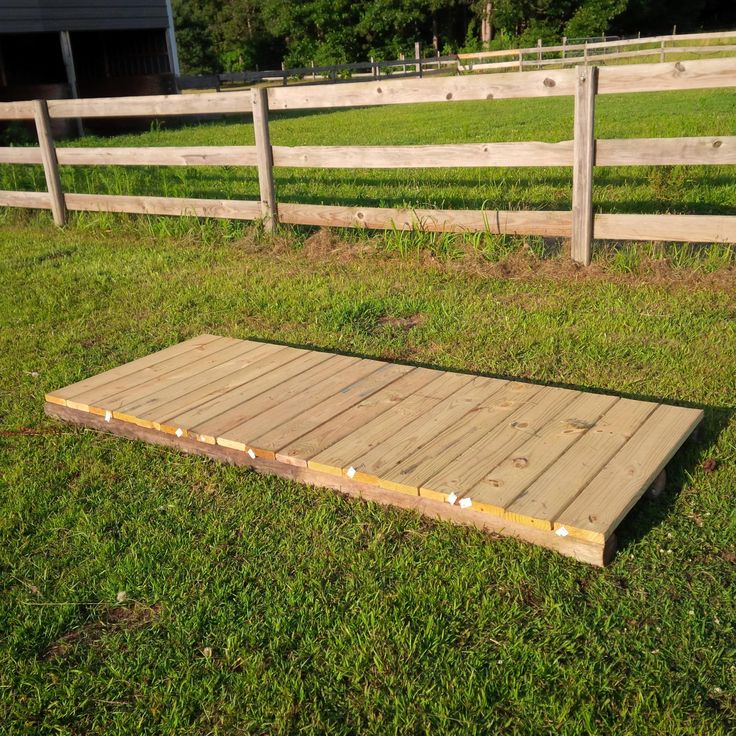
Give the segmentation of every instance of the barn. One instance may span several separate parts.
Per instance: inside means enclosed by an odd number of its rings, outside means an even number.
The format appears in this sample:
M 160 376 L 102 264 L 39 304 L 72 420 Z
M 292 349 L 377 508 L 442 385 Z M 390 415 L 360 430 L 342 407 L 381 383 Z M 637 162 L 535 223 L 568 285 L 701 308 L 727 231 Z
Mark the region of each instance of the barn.
M 170 0 L 0 0 L 0 100 L 131 95 L 175 92 L 178 63 Z

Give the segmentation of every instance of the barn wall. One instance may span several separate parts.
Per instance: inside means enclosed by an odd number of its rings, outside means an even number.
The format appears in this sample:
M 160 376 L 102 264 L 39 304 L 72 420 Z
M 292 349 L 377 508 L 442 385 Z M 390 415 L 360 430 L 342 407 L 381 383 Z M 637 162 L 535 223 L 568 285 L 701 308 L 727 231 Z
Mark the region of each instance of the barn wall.
M 0 0 L 0 28 L 3 33 L 30 33 L 56 31 L 81 31 L 167 28 L 168 20 L 166 0 L 79 0 Z

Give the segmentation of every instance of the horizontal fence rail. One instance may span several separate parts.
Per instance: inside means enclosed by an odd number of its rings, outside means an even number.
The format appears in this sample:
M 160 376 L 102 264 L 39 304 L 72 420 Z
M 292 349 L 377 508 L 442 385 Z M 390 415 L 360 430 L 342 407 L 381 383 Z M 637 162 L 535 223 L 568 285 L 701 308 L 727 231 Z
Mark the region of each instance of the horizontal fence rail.
M 0 191 L 0 206 L 50 209 L 57 224 L 64 224 L 67 211 L 97 211 L 155 215 L 177 215 L 262 221 L 269 230 L 278 223 L 447 232 L 485 231 L 491 233 L 570 238 L 572 258 L 584 264 L 590 263 L 592 240 L 652 240 L 736 243 L 736 216 L 612 214 L 594 213 L 592 203 L 594 167 L 655 165 L 736 164 L 736 136 L 627 139 L 594 139 L 595 101 L 597 95 L 675 90 L 736 87 L 736 59 L 721 59 L 616 67 L 580 66 L 574 69 L 464 77 L 373 81 L 340 88 L 320 87 L 262 88 L 232 93 L 0 103 L 0 120 L 34 120 L 38 131 L 39 147 L 0 147 L 0 164 L 34 164 L 44 166 L 48 192 Z M 403 146 L 271 146 L 269 135 L 268 111 L 477 100 L 548 97 L 569 95 L 575 99 L 574 139 L 551 143 L 533 141 Z M 571 211 L 514 211 L 405 209 L 287 203 L 277 201 L 272 170 L 276 167 L 358 169 L 521 167 L 565 167 L 573 169 L 573 206 Z M 58 118 L 201 115 L 253 113 L 255 146 L 104 147 L 56 147 L 51 139 L 49 121 Z M 261 200 L 255 201 L 69 193 L 61 192 L 59 165 L 172 166 L 257 166 Z

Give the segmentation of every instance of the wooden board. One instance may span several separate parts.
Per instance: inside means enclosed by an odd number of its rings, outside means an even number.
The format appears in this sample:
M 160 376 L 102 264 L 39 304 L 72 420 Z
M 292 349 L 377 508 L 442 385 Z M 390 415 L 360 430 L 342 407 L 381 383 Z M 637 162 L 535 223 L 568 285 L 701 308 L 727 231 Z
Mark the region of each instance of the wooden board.
M 703 417 L 699 410 L 490 377 L 468 375 L 206 334 L 48 393 L 47 412 L 73 422 L 167 445 L 338 489 L 348 493 L 515 536 L 600 565 L 609 557 L 616 527 Z

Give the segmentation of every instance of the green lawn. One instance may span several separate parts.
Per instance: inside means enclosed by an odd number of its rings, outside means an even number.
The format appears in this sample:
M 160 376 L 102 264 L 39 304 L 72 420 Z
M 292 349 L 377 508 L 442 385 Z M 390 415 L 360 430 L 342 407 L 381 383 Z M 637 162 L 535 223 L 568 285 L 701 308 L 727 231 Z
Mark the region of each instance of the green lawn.
M 356 238 L 335 248 L 329 237 L 297 229 L 271 242 L 250 228 L 154 218 L 78 217 L 64 232 L 54 229 L 46 213 L 26 219 L 5 214 L 0 230 L 0 727 L 3 733 L 279 733 L 728 734 L 736 730 L 736 517 L 734 510 L 736 346 L 736 286 L 733 270 L 722 264 L 707 274 L 700 261 L 684 265 L 604 260 L 585 273 L 524 250 L 490 264 L 472 254 L 457 260 L 408 249 L 401 256 L 378 241 Z M 43 416 L 43 393 L 205 331 L 667 400 L 705 408 L 703 440 L 675 457 L 664 497 L 639 504 L 619 529 L 621 551 L 609 569 L 594 569 L 542 549 L 200 459 L 59 424 Z M 348 198 L 438 198 L 427 175 L 403 175 L 405 190 L 366 181 L 353 191 L 352 174 L 324 175 L 315 185 L 288 171 L 278 181 L 292 199 Z M 432 109 L 412 134 L 399 124 L 405 111 L 393 107 L 383 129 L 394 142 L 489 138 L 482 106 L 456 106 L 468 114 L 434 125 Z M 346 142 L 359 136 L 347 126 L 318 132 L 320 120 L 362 121 L 361 112 L 281 119 L 274 124 L 275 142 Z M 248 142 L 249 128 L 237 124 L 149 134 L 150 142 Z M 186 172 L 196 191 L 254 194 L 254 181 L 230 174 L 227 182 Z M 504 173 L 467 173 L 471 187 L 454 181 L 453 204 L 474 203 Z M 713 107 L 709 126 L 680 121 L 690 132 L 733 132 L 734 118 L 725 102 L 708 92 Z M 517 197 L 548 206 L 547 193 L 568 197 L 567 175 L 541 173 L 545 183 Z M 716 208 L 733 207 L 733 180 L 724 175 L 695 191 Z M 673 133 L 671 117 L 652 114 L 647 122 L 627 121 L 640 133 Z M 515 118 L 520 138 L 541 133 L 537 115 Z M 422 316 L 410 330 L 385 317 Z M 547 101 L 561 119 L 570 116 L 568 103 Z M 372 143 L 382 132 L 367 125 L 360 135 Z M 557 123 L 549 125 L 547 139 L 564 136 Z M 179 192 L 178 171 L 165 174 Z M 607 134 L 620 134 L 604 117 Z

